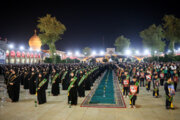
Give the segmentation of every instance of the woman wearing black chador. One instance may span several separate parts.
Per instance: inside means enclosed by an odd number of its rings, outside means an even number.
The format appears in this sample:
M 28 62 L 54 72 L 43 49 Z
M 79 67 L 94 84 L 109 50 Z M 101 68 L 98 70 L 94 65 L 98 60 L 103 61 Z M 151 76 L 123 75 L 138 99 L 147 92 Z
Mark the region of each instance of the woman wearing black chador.
M 68 88 L 68 104 L 75 105 L 77 105 L 77 88 L 78 84 L 77 81 L 77 77 L 75 76 L 74 75 L 73 71 L 70 75 L 70 84 Z
M 41 72 L 40 71 L 36 80 L 36 91 L 38 104 L 41 104 L 46 103 L 46 85 L 45 87 L 47 80 L 47 79 L 43 77 Z

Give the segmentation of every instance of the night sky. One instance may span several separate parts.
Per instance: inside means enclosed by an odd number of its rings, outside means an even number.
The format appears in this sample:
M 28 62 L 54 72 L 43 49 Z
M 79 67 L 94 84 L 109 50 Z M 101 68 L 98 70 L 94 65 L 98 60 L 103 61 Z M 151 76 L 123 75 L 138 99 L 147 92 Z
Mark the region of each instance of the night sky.
M 116 2 L 111 1 L 113 0 L 108 0 L 108 2 L 98 0 L 94 1 L 91 0 L 82 2 L 72 2 L 68 0 L 64 1 L 60 0 L 60 3 L 56 3 L 51 0 L 47 2 L 46 1 L 39 3 L 31 1 L 26 2 L 22 3 L 16 2 L 11 2 L 1 3 L 0 12 L 0 37 L 8 39 L 9 43 L 14 43 L 17 47 L 24 44 L 28 49 L 28 41 L 30 37 L 34 34 L 34 29 L 36 29 L 37 21 L 38 17 L 44 16 L 48 13 L 54 16 L 66 26 L 67 30 L 62 37 L 63 39 L 56 42 L 56 48 L 59 50 L 80 50 L 87 46 L 97 50 L 103 49 L 103 37 L 104 39 L 104 47 L 114 47 L 114 41 L 118 36 L 123 35 L 131 40 L 131 47 L 135 48 L 142 49 L 142 41 L 139 36 L 139 32 L 147 28 L 153 24 L 159 25 L 158 24 L 162 23 L 162 17 L 166 14 L 174 14 L 175 16 L 180 18 L 180 13 L 179 15 L 180 8 L 178 5 L 177 1 L 167 0 L 170 2 L 165 2 L 165 0 L 153 2 L 150 0 L 139 1 L 133 2 L 133 0 L 128 2 Z M 47 49 L 47 46 L 43 46 L 42 48 Z

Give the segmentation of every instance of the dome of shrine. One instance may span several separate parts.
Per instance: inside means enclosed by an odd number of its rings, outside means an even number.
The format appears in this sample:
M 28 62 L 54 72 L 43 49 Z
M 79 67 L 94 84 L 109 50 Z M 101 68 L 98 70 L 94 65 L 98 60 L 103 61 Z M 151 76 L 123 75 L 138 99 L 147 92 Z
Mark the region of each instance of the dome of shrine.
M 34 33 L 35 32 L 33 36 L 29 39 L 29 45 L 31 49 L 32 47 L 32 50 L 40 50 L 41 48 L 42 43 L 41 42 L 40 38 L 37 36 L 36 31 L 35 29 Z

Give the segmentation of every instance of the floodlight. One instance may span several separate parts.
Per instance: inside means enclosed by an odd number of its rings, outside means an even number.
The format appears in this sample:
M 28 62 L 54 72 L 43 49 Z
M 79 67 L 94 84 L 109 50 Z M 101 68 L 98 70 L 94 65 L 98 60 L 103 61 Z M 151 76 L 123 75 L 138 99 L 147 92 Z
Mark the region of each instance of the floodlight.
M 131 50 L 126 50 L 125 53 L 127 55 L 131 55 Z
M 68 56 L 72 55 L 72 52 L 69 51 L 67 54 Z
M 139 55 L 140 54 L 138 50 L 136 50 L 135 53 L 137 55 Z
M 81 55 L 80 54 L 79 51 L 76 51 L 75 54 L 77 56 Z
M 144 54 L 146 55 L 150 54 L 149 50 L 145 50 Z
M 11 43 L 8 47 L 11 49 L 15 48 L 14 47 L 13 43 L 12 45 Z
M 22 46 L 20 46 L 20 50 L 24 50 L 24 47 Z
M 96 55 L 96 51 L 94 51 L 93 50 L 92 55 Z
M 100 51 L 100 55 L 104 55 L 106 53 L 104 51 Z
M 32 51 L 32 48 L 29 48 L 29 51 Z

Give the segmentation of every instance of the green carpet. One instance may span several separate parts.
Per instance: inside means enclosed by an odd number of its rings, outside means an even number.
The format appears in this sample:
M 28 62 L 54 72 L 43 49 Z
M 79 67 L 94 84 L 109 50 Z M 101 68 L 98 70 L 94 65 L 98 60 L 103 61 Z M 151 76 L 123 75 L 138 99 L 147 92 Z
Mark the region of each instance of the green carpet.
M 90 104 L 115 104 L 114 91 L 113 78 L 112 74 L 112 70 L 108 70 L 104 76 L 95 92 L 89 103 Z

